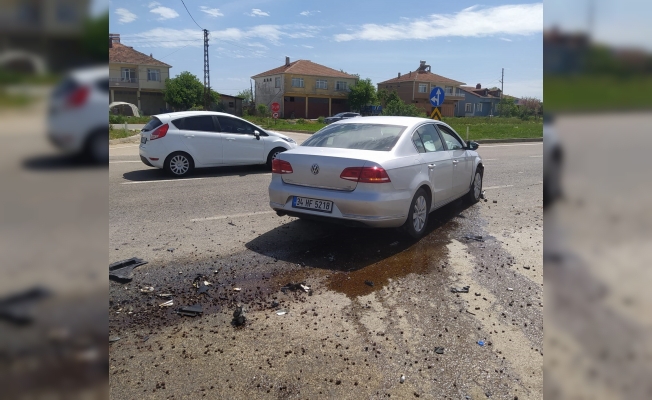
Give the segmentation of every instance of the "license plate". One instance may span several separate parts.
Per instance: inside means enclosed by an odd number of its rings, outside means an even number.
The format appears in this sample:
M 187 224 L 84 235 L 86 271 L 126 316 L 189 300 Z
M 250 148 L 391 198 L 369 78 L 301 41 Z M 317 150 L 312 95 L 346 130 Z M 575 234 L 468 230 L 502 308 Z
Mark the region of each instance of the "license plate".
M 145 136 L 141 136 L 141 144 L 145 144 L 147 142 L 147 138 Z
M 321 212 L 332 213 L 332 201 L 321 200 L 295 196 L 293 197 L 292 206 L 294 208 L 299 208 L 312 210 Z

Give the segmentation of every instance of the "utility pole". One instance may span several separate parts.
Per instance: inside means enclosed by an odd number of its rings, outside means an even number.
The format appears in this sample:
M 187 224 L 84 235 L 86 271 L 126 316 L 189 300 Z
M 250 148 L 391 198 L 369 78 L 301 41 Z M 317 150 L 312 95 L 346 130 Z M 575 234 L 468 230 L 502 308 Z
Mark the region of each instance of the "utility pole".
M 203 28 L 204 36 L 204 110 L 209 111 L 211 103 L 210 74 L 209 64 L 208 37 L 209 31 Z
M 500 115 L 502 118 L 503 104 L 503 99 L 504 81 L 504 68 L 502 68 L 501 81 L 500 79 L 501 86 L 500 103 L 499 101 L 500 107 Z

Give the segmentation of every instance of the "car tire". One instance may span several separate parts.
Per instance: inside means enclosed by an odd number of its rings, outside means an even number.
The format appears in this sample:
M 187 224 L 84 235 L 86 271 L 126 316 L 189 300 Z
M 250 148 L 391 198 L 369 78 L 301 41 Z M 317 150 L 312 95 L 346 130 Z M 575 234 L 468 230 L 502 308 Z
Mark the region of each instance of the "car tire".
M 167 173 L 175 177 L 184 177 L 190 174 L 190 173 L 194 168 L 194 162 L 191 156 L 186 153 L 182 152 L 176 152 L 169 155 L 166 159 L 164 163 L 164 168 Z
M 96 164 L 102 164 L 107 165 L 109 158 L 109 137 L 107 131 L 99 130 L 91 134 L 86 141 L 84 148 L 84 157 L 89 161 Z
M 483 173 L 481 169 L 477 168 L 474 175 L 467 197 L 468 201 L 473 205 L 479 201 L 482 194 L 483 177 Z
M 428 197 L 424 189 L 419 189 L 414 196 L 410 204 L 410 207 L 408 211 L 408 217 L 403 227 L 405 232 L 415 239 L 419 239 L 425 234 L 428 222 L 429 211 Z
M 267 158 L 267 162 L 266 163 L 268 168 L 271 170 L 272 166 L 272 161 L 282 152 L 286 151 L 286 149 L 285 148 L 277 147 L 279 148 L 274 148 L 269 154 Z

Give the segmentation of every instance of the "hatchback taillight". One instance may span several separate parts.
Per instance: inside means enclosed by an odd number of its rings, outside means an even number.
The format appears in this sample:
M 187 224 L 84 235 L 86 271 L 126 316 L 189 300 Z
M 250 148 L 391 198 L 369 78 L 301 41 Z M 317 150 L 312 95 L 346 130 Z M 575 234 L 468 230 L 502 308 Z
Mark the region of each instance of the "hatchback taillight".
M 81 87 L 77 88 L 68 96 L 66 100 L 66 104 L 68 107 L 75 108 L 79 107 L 85 104 L 88 98 L 90 90 L 86 85 Z
M 168 124 L 164 124 L 157 128 L 152 132 L 149 141 L 154 140 L 160 138 L 165 137 L 169 129 L 169 125 Z
M 386 183 L 391 182 L 387 172 L 382 167 L 376 166 L 372 166 L 370 167 L 350 167 L 343 170 L 340 176 L 341 179 L 364 183 Z
M 288 162 L 277 158 L 272 161 L 272 173 L 283 174 L 289 174 L 293 173 L 292 165 Z

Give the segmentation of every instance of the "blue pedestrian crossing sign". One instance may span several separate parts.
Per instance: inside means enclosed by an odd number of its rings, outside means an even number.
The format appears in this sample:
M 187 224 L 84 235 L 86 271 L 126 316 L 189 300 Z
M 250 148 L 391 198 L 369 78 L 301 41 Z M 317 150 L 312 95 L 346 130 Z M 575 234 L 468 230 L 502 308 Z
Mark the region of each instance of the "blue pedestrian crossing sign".
M 432 106 L 437 107 L 442 106 L 440 105 L 444 103 L 445 94 L 445 90 L 440 87 L 435 87 L 431 90 L 430 95 L 430 102 Z

